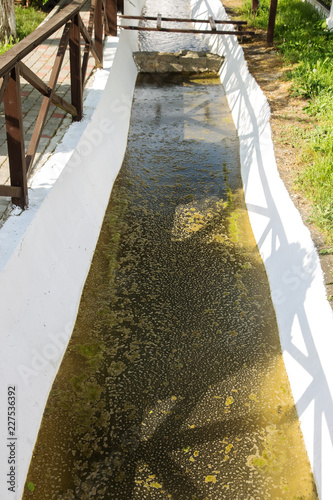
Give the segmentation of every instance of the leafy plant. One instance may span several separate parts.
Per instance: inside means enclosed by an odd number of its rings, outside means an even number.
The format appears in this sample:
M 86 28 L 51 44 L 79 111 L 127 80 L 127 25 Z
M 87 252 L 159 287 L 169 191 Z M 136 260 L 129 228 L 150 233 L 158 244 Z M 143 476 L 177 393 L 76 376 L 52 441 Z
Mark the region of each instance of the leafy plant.
M 333 31 L 329 31 L 325 20 L 321 18 L 319 13 L 310 3 L 299 0 L 279 0 L 275 30 L 275 44 L 289 71 L 288 78 L 293 82 L 292 91 L 293 95 L 308 100 L 304 107 L 308 114 L 315 119 L 317 125 L 307 132 L 303 132 L 298 138 L 298 147 L 302 148 L 304 168 L 298 179 L 298 186 L 312 202 L 313 209 L 311 219 L 326 232 L 329 242 L 333 241 L 333 105 Z M 251 25 L 267 30 L 269 0 L 262 0 L 256 18 L 251 15 L 251 0 L 245 0 L 242 11 L 243 15 Z
M 329 255 L 333 254 L 333 247 L 331 248 L 329 248 L 321 249 L 319 252 L 320 255 Z M 331 283 L 326 283 L 329 284 L 333 284 L 333 282 Z
M 27 485 L 28 490 L 32 492 L 35 490 L 35 486 L 33 482 L 28 482 Z
M 15 12 L 17 32 L 17 36 L 16 40 L 12 39 L 7 41 L 6 43 L 0 44 L 0 54 L 2 54 L 14 46 L 16 42 L 20 41 L 37 28 L 46 16 L 46 13 L 34 7 L 23 7 L 19 5 L 15 7 Z

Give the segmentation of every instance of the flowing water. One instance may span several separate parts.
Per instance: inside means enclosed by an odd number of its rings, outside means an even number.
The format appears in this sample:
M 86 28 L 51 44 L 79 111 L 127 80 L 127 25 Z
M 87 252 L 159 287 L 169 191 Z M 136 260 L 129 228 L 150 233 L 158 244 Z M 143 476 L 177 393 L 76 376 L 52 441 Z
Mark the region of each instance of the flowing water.
M 206 42 L 204 42 L 203 37 L 191 34 L 174 33 L 140 32 L 139 39 L 140 51 L 178 52 L 184 49 L 195 51 L 209 51 Z M 191 18 L 190 11 L 190 0 L 183 0 L 180 2 L 177 0 L 160 1 L 154 0 L 146 0 L 143 11 L 143 15 L 156 16 L 160 13 L 163 17 Z M 193 23 L 175 22 L 170 22 L 162 21 L 162 28 L 167 28 L 194 29 Z M 140 24 L 147 26 L 156 27 L 156 21 L 145 21 Z
M 113 189 L 90 272 L 85 287 L 73 336 L 50 395 L 28 477 L 35 492 L 26 491 L 25 498 L 50 499 L 150 499 L 311 500 L 317 497 L 281 352 L 277 327 L 265 270 L 253 237 L 244 203 L 240 174 L 238 139 L 221 85 L 217 80 L 194 77 L 140 75 L 136 88 L 126 157 Z
M 219 81 L 213 78 L 158 75 L 140 75 L 136 87 L 127 152 L 113 190 L 88 278 L 84 290 L 74 332 L 49 398 L 28 476 L 29 488 L 23 498 L 50 499 L 112 499 L 116 500 L 147 499 L 313 500 L 317 497 L 281 352 L 275 316 L 265 271 L 252 234 L 244 202 L 240 174 L 238 137 Z M 141 33 L 140 50 L 151 51 L 207 50 L 198 37 L 178 34 Z M 150 15 L 189 17 L 189 0 L 181 2 L 148 0 L 144 12 Z

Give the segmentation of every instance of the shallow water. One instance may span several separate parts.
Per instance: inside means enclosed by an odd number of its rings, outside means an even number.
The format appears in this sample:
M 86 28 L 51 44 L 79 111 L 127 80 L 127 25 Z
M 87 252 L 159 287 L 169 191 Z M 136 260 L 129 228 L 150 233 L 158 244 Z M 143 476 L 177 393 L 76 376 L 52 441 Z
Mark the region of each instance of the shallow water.
M 136 88 L 126 157 L 114 187 L 89 275 L 85 287 L 73 337 L 49 398 L 28 478 L 35 485 L 34 498 L 43 499 L 228 499 L 232 500 L 267 499 L 309 500 L 317 497 L 281 353 L 278 332 L 265 271 L 252 234 L 244 204 L 238 154 L 239 144 L 221 84 L 215 79 L 150 76 L 141 74 Z
M 177 52 L 185 49 L 195 51 L 208 51 L 208 47 L 202 35 L 177 33 L 153 32 L 143 32 L 139 32 L 139 46 L 141 51 Z M 156 16 L 160 14 L 164 17 L 191 18 L 190 0 L 183 0 L 180 2 L 177 0 L 160 1 L 154 0 L 146 0 L 144 7 L 143 14 L 149 16 Z M 194 29 L 194 23 L 174 22 L 170 22 L 162 21 L 162 27 L 167 28 Z M 142 21 L 141 25 L 152 27 L 156 27 L 156 21 Z

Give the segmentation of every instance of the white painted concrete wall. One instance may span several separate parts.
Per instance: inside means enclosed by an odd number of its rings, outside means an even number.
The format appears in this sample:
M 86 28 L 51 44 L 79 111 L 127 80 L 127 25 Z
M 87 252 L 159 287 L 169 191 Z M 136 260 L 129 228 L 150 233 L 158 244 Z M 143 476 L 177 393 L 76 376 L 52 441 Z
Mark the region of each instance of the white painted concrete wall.
M 319 13 L 323 18 L 327 18 L 329 13 L 329 8 L 323 5 L 319 2 L 316 0 L 303 0 L 303 2 L 306 1 L 313 5 Z
M 270 111 L 266 98 L 248 70 L 243 51 L 234 37 L 223 37 L 212 36 L 209 43 L 213 52 L 225 55 L 226 61 L 222 69 L 221 77 L 239 136 L 242 173 L 246 202 L 254 234 L 267 271 L 278 322 L 283 353 L 295 400 L 308 453 L 321 499 L 329 500 L 333 499 L 333 476 L 332 472 L 333 454 L 333 315 L 327 300 L 319 258 L 308 230 L 303 224 L 299 213 L 293 204 L 282 181 L 279 176 L 274 155 L 270 125 Z M 227 17 L 224 9 L 218 0 L 191 0 L 193 14 L 198 17 L 212 15 L 219 20 Z
M 123 31 L 119 37 L 109 38 L 105 51 L 106 70 L 99 71 L 85 102 L 86 120 L 72 126 L 58 150 L 33 180 L 29 189 L 30 209 L 24 212 L 16 209 L 0 231 L 0 468 L 1 500 L 21 498 L 28 468 L 47 398 L 73 329 L 82 290 L 89 269 L 114 180 L 121 166 L 126 147 L 132 100 L 137 73 L 131 51 L 137 49 L 137 34 Z M 8 440 L 7 425 L 7 386 L 16 386 L 16 439 Z M 8 459 L 10 452 L 9 442 L 15 450 L 16 493 L 9 491 L 8 474 L 10 470 Z M 138 0 L 135 8 L 127 2 L 127 14 L 140 14 L 143 0 Z
M 16 211 L 0 231 L 0 444 L 0 461 L 1 499 L 20 498 L 31 455 L 48 395 L 74 325 L 81 293 L 90 264 L 113 182 L 121 165 L 125 151 L 136 72 L 132 57 L 132 48 L 136 48 L 136 34 L 126 32 L 108 42 L 107 59 L 112 70 L 100 74 L 86 101 L 87 118 L 83 123 L 74 125 L 54 156 L 33 181 L 30 191 L 31 209 L 23 213 Z M 333 316 L 327 301 L 318 257 L 309 234 L 291 201 L 277 171 L 269 125 L 270 111 L 265 97 L 248 71 L 242 50 L 233 37 L 223 38 L 215 36 L 208 38 L 212 51 L 226 56 L 221 77 L 239 135 L 242 171 L 246 200 L 254 233 L 268 273 L 279 326 L 282 346 L 307 448 L 322 500 L 332 500 L 333 477 L 331 473 L 333 430 L 333 373 L 331 359 L 333 348 Z M 17 470 L 18 488 L 15 496 L 5 488 L 8 470 L 7 425 L 7 388 L 10 384 L 17 387 Z M 227 15 L 218 0 L 192 0 L 193 15 L 198 17 L 212 15 L 217 18 Z M 126 1 L 127 14 L 139 13 L 143 0 L 139 0 L 136 8 Z M 89 115 L 100 101 L 91 119 Z M 79 135 L 80 141 L 72 152 Z
M 333 2 L 332 2 L 330 10 L 315 0 L 305 0 L 307 1 L 313 5 L 319 12 L 322 17 L 326 19 L 327 25 L 329 29 L 333 29 Z

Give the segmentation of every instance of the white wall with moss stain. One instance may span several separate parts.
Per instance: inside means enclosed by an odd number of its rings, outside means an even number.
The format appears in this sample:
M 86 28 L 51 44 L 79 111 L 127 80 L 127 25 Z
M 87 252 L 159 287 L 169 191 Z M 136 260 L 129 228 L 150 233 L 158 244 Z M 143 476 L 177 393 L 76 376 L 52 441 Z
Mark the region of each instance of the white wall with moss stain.
M 89 269 L 113 183 L 121 166 L 126 147 L 132 101 L 137 71 L 131 52 L 137 49 L 137 34 L 123 31 L 119 37 L 108 38 L 105 50 L 106 70 L 99 71 L 85 101 L 85 119 L 70 128 L 59 148 L 33 180 L 29 190 L 30 208 L 26 211 L 14 210 L 0 231 L 0 402 L 0 465 L 1 499 L 21 498 L 30 461 L 47 398 L 72 332 L 83 287 Z M 7 386 L 16 386 L 16 407 L 15 460 L 9 465 L 7 421 Z M 135 5 L 126 1 L 126 14 L 137 14 L 141 12 L 142 0 Z M 14 467 L 14 494 L 7 482 L 10 466 Z
M 268 274 L 272 297 L 277 317 L 283 354 L 295 401 L 305 442 L 315 478 L 320 498 L 324 500 L 331 500 L 333 493 L 333 476 L 331 470 L 333 458 L 333 314 L 327 299 L 319 257 L 312 241 L 310 233 L 303 223 L 299 213 L 293 204 L 277 170 L 270 128 L 270 109 L 265 96 L 248 70 L 243 51 L 234 36 L 220 37 L 215 35 L 207 37 L 212 51 L 224 55 L 226 59 L 221 72 L 221 78 L 239 136 L 242 174 L 246 202 L 253 231 Z M 228 18 L 219 0 L 191 0 L 193 15 L 199 18 L 211 15 L 217 19 Z

